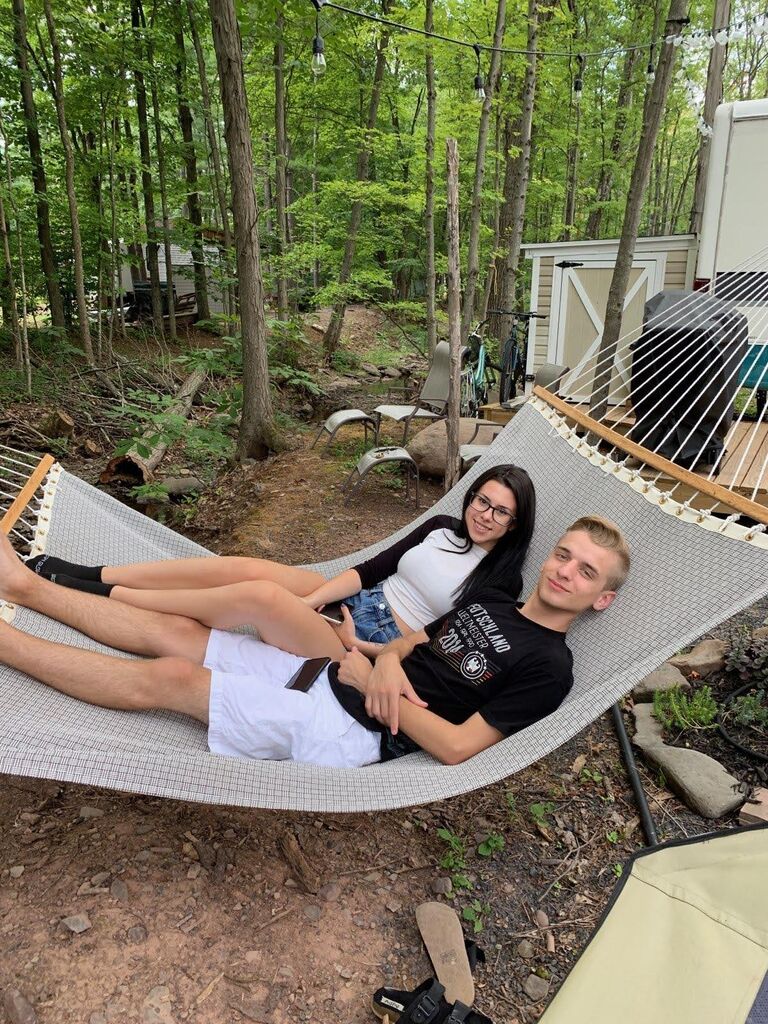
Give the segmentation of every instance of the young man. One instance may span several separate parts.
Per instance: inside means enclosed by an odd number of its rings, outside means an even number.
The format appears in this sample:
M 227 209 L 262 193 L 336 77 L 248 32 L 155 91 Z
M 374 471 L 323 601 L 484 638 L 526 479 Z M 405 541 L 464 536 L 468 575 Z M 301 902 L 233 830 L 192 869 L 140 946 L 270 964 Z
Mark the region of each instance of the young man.
M 0 596 L 67 624 L 98 641 L 152 660 L 130 660 L 40 640 L 0 622 L 0 660 L 77 699 L 106 707 L 129 710 L 165 709 L 183 712 L 208 725 L 208 745 L 213 753 L 250 758 L 289 759 L 339 767 L 361 766 L 421 747 L 446 764 L 458 763 L 553 712 L 570 690 L 572 661 L 564 633 L 580 613 L 609 607 L 629 568 L 629 552 L 622 534 L 611 522 L 587 516 L 571 525 L 545 561 L 533 592 L 519 609 L 503 593 L 492 590 L 457 608 L 422 630 L 389 644 L 373 664 L 356 650 L 321 672 L 307 691 L 290 686 L 306 670 L 304 660 L 248 636 L 209 629 L 193 619 L 148 611 L 59 586 L 31 572 L 19 560 L 7 539 L 0 534 Z

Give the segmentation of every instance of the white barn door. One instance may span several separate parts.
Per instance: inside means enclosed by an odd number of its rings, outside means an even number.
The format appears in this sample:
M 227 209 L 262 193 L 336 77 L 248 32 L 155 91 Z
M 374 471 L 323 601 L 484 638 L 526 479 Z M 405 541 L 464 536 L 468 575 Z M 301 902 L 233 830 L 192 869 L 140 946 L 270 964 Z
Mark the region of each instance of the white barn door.
M 614 265 L 613 261 L 584 259 L 581 266 L 560 268 L 556 264 L 553 277 L 552 316 L 548 359 L 571 369 L 562 389 L 563 396 L 573 401 L 587 401 L 591 394 L 595 372 L 597 354 L 602 336 L 606 306 Z M 613 366 L 609 400 L 611 404 L 621 404 L 628 398 L 631 366 L 630 345 L 641 333 L 645 302 L 664 287 L 665 254 L 649 254 L 633 261 L 625 301 L 619 342 Z

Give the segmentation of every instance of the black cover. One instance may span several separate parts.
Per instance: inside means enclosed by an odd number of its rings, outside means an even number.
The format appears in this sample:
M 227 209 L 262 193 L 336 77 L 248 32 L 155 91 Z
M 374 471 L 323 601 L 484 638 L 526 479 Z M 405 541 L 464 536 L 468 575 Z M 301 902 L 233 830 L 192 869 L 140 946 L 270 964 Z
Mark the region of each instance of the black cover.
M 632 345 L 633 355 L 630 398 L 637 420 L 630 433 L 631 439 L 687 468 L 716 464 L 724 453 L 724 439 L 733 418 L 733 400 L 739 385 L 739 371 L 747 351 L 748 339 L 747 319 L 732 302 L 697 292 L 671 290 L 658 293 L 645 304 L 643 335 Z

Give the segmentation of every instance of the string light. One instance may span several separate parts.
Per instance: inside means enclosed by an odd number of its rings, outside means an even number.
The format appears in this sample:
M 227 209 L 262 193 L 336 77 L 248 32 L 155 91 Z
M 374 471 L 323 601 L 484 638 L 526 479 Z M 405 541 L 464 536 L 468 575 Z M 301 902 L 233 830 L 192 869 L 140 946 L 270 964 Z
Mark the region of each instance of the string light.
M 653 84 L 655 80 L 654 56 L 655 44 L 651 43 L 649 50 L 649 60 L 646 69 L 645 78 L 646 82 L 649 86 Z
M 576 76 L 573 81 L 572 92 L 572 97 L 574 104 L 578 106 L 581 102 L 583 91 L 583 75 L 584 57 L 581 53 L 576 55 L 577 67 L 577 71 Z
M 319 31 L 319 14 L 326 0 L 311 0 L 316 12 L 315 35 L 313 42 L 311 65 L 312 73 L 317 77 L 323 74 L 326 70 L 326 62 L 324 52 L 324 41 Z
M 597 51 L 590 51 L 580 55 L 582 62 L 585 57 L 607 57 L 653 47 L 660 41 L 678 48 L 708 50 L 717 45 L 725 46 L 732 40 L 745 39 L 751 32 L 756 38 L 768 33 L 768 8 L 759 14 L 722 27 L 713 32 L 703 29 L 694 29 L 689 32 L 683 32 L 683 27 L 689 24 L 689 18 L 674 19 L 679 28 L 674 32 L 651 42 L 615 46 Z M 485 100 L 485 85 L 480 69 L 480 51 L 503 54 L 545 57 L 572 58 L 572 51 L 548 50 L 529 50 L 525 48 L 497 47 L 487 44 L 471 43 L 466 40 L 447 36 L 348 7 L 330 0 L 310 0 L 317 12 L 326 6 L 361 19 L 371 21 L 410 34 L 418 35 L 474 50 L 478 59 L 478 71 L 475 77 L 475 96 L 479 103 Z M 316 15 L 316 33 L 313 42 L 312 71 L 317 75 L 322 74 L 326 69 L 323 40 L 319 33 L 318 19 Z M 578 104 L 583 88 L 583 80 L 579 74 L 578 80 L 581 84 L 578 89 L 574 79 L 573 100 Z M 650 61 L 645 78 L 650 83 Z
M 476 55 L 477 63 L 476 74 L 474 80 L 474 93 L 476 102 L 481 104 L 485 101 L 486 95 L 484 79 L 481 70 L 481 47 L 476 42 L 473 46 Z

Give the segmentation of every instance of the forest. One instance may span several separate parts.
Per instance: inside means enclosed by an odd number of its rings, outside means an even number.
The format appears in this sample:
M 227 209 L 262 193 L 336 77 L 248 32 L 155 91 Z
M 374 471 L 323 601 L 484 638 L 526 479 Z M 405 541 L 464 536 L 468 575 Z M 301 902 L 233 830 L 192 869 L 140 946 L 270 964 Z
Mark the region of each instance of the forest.
M 267 377 L 303 372 L 300 315 L 308 310 L 333 309 L 316 356 L 326 363 L 337 357 L 345 305 L 369 302 L 385 312 L 425 354 L 446 331 L 446 138 L 458 140 L 462 336 L 485 309 L 523 304 L 527 281 L 520 243 L 619 236 L 654 87 L 660 120 L 652 141 L 636 227 L 640 235 L 696 231 L 712 115 L 717 101 L 762 96 L 768 92 L 766 16 L 757 0 L 672 3 L 631 0 L 498 0 L 403 3 L 363 0 L 353 9 L 318 0 L 272 0 L 234 7 L 228 0 L 101 0 L 93 6 L 62 0 L 8 0 L 0 67 L 0 133 L 4 162 L 0 196 L 3 255 L 0 288 L 4 345 L 15 354 L 18 387 L 31 389 L 34 345 L 78 349 L 85 363 L 108 371 L 127 333 L 151 333 L 160 349 L 192 321 L 241 347 L 243 416 L 239 453 L 263 455 L 277 444 Z M 663 62 L 671 66 L 663 87 L 653 86 Z

